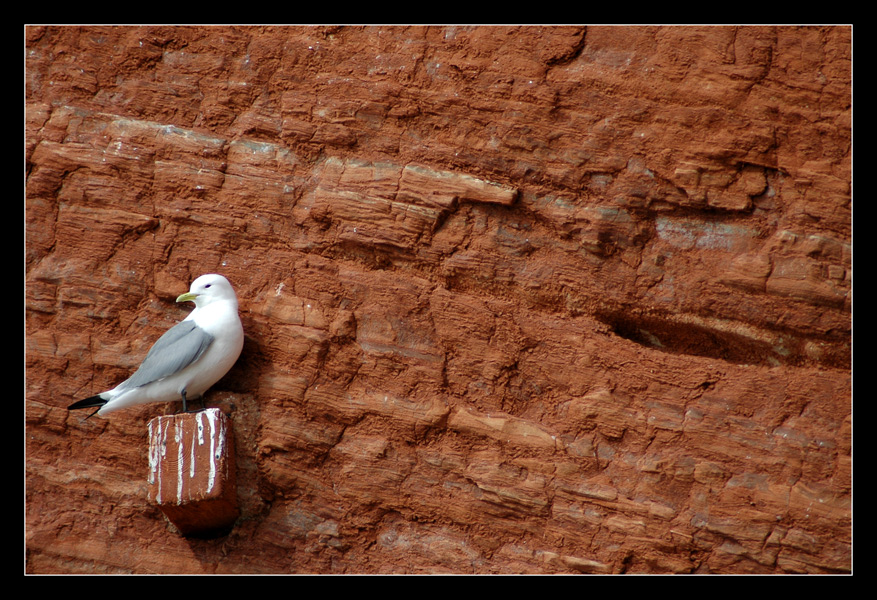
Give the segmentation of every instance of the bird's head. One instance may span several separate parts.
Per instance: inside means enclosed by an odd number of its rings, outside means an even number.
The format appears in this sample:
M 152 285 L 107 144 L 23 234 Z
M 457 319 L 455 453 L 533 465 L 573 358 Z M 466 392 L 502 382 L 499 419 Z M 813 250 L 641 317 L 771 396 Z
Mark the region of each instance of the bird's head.
M 177 297 L 176 302 L 184 302 L 193 301 L 198 309 L 214 301 L 221 300 L 232 300 L 237 304 L 237 299 L 234 290 L 228 280 L 223 276 L 216 274 L 207 274 L 199 277 L 192 283 L 188 292 Z

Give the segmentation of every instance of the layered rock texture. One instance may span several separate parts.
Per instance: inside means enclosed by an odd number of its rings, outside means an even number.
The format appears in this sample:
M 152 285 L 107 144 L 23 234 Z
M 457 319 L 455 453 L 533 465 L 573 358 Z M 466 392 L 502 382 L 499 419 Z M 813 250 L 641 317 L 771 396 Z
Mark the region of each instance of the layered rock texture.
M 26 569 L 39 573 L 839 573 L 851 570 L 851 29 L 844 27 L 31 27 L 26 29 Z M 154 404 L 92 419 L 65 409 L 74 400 L 108 389 L 129 375 L 159 334 L 188 313 L 173 301 L 197 275 L 226 274 L 238 291 L 247 341 L 239 363 L 205 398 L 233 422 L 239 519 L 229 534 L 213 539 L 185 538 L 148 499 L 148 420 L 180 407 Z

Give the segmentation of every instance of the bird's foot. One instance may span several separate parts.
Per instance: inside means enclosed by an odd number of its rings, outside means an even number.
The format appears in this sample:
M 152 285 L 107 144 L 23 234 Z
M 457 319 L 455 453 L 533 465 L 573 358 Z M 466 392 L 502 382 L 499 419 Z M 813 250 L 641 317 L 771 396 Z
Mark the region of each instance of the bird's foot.
M 200 400 L 200 408 L 194 408 L 190 409 L 188 405 L 187 395 L 185 391 L 181 392 L 182 404 L 182 413 L 194 413 L 202 411 L 206 409 L 205 399 L 203 394 L 197 398 Z

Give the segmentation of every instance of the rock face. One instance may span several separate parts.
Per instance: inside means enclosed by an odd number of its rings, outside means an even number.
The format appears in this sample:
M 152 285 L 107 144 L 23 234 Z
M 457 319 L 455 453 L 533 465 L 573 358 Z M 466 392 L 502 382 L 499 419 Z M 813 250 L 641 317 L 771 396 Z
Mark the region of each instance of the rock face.
M 430 28 L 31 27 L 26 30 L 26 363 L 26 569 L 34 573 L 837 573 L 851 570 L 851 29 L 843 27 L 569 28 L 442 27 Z M 187 314 L 172 302 L 197 275 L 223 272 L 237 288 L 247 340 L 240 362 L 205 398 L 233 420 L 240 517 L 231 533 L 217 539 L 186 539 L 147 500 L 148 420 L 179 408 L 155 404 L 89 420 L 64 408 L 73 400 L 108 389 L 128 376 L 160 333 Z

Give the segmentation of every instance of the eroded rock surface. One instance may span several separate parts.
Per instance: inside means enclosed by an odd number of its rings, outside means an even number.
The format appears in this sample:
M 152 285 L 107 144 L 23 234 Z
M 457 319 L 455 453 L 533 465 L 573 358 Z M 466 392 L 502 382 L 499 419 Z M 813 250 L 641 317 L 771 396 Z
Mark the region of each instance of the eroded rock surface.
M 268 27 L 31 27 L 26 29 L 26 152 L 27 568 L 28 572 L 235 573 L 312 572 L 330 573 L 837 573 L 851 570 L 851 29 L 843 27 L 521 27 Z M 64 408 L 73 400 L 111 387 L 135 368 L 155 338 L 186 314 L 172 300 L 203 272 L 223 272 L 237 288 L 247 339 L 240 362 L 206 397 L 234 421 L 240 521 L 226 538 L 187 541 L 146 500 L 147 420 L 177 407 L 150 406 L 88 421 Z

